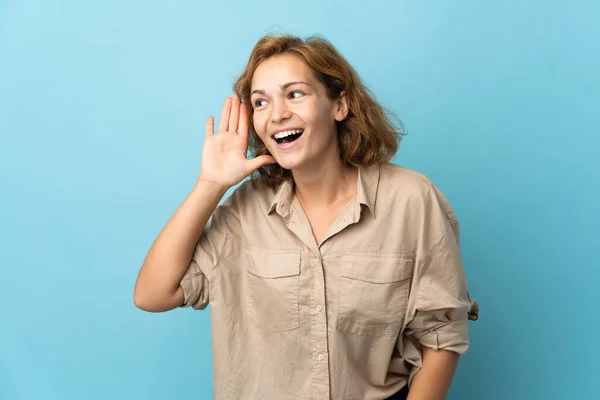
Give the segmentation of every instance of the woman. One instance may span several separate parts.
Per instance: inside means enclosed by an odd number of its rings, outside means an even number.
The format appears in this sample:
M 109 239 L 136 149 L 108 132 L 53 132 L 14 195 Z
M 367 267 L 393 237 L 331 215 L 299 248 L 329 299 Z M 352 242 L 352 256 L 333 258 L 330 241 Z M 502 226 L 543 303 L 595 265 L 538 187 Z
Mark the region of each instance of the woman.
M 200 176 L 195 186 L 154 242 L 137 278 L 134 299 L 139 308 L 156 313 L 182 306 L 203 309 L 211 302 L 214 395 L 219 399 L 364 399 L 406 398 L 410 384 L 409 400 L 445 398 L 460 355 L 468 348 L 467 323 L 471 307 L 461 263 L 457 221 L 449 204 L 433 183 L 422 174 L 388 163 L 396 151 L 400 136 L 381 106 L 374 100 L 349 64 L 327 40 L 313 37 L 305 41 L 292 36 L 266 36 L 256 44 L 245 70 L 235 84 L 235 95 L 225 101 L 216 135 L 212 117 L 207 121 Z M 249 176 L 221 206 L 217 206 L 227 190 Z M 255 157 L 246 159 L 248 144 Z

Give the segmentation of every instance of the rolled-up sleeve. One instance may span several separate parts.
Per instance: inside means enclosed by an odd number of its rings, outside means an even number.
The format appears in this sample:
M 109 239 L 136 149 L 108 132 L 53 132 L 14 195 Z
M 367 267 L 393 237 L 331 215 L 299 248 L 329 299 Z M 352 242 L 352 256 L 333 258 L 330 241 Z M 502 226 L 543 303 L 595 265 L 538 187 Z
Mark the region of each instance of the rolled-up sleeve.
M 232 226 L 239 225 L 237 218 L 237 214 L 231 200 L 229 198 L 225 203 L 216 209 L 198 241 L 189 265 L 180 283 L 183 290 L 184 298 L 184 302 L 181 307 L 191 307 L 197 310 L 201 310 L 207 307 L 209 300 L 209 289 L 211 280 L 215 279 L 214 269 L 218 266 L 220 260 L 225 256 L 228 251 Z
M 436 350 L 443 349 L 462 354 L 466 352 L 469 344 L 468 331 L 468 317 L 471 304 L 468 297 L 465 278 L 458 246 L 454 238 L 442 237 L 436 244 L 418 267 L 414 286 L 416 293 L 412 313 L 413 317 L 406 327 L 405 334 L 416 339 L 421 344 Z
M 184 302 L 181 307 L 191 307 L 198 310 L 204 309 L 208 304 L 209 301 L 208 290 L 209 283 L 205 276 L 200 269 L 197 263 L 192 262 L 188 268 L 185 275 L 180 283 L 184 294 Z
M 461 354 L 465 354 L 469 346 L 468 323 L 474 302 L 468 297 L 467 284 L 462 262 L 458 223 L 453 211 L 443 194 L 434 185 L 421 210 L 425 213 L 420 231 L 419 246 L 415 259 L 413 279 L 403 334 L 400 339 L 403 358 L 415 367 L 411 372 L 410 381 L 422 366 L 422 356 L 421 345 L 437 350 L 446 350 Z

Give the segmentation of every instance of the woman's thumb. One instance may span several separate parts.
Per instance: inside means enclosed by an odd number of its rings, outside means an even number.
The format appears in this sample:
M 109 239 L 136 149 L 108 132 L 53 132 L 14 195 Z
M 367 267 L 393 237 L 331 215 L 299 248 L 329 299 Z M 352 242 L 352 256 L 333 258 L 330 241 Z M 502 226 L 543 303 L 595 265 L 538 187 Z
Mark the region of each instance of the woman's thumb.
M 247 161 L 248 162 L 248 166 L 250 170 L 250 172 L 253 172 L 264 165 L 276 163 L 275 159 L 272 156 L 268 155 L 262 155 Z

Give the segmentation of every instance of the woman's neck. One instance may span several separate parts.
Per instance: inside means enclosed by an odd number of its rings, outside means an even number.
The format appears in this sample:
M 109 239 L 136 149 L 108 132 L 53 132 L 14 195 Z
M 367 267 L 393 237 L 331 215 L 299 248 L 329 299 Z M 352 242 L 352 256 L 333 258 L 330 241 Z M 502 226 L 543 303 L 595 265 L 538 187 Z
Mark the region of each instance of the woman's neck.
M 307 207 L 313 209 L 322 209 L 337 205 L 341 202 L 346 202 L 356 194 L 358 174 L 358 168 L 345 165 L 341 159 L 337 156 L 329 162 L 321 162 L 313 168 L 292 172 L 295 185 L 295 193 L 303 207 Z

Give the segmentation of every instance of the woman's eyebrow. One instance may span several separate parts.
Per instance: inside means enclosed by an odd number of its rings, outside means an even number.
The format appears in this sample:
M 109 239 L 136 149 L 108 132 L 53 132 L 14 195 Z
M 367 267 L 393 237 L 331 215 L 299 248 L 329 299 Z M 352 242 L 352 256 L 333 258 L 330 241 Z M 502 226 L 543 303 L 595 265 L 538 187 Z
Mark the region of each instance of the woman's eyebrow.
M 293 85 L 298 84 L 304 84 L 308 86 L 310 86 L 307 82 L 301 81 L 291 81 L 293 82 L 288 82 L 282 85 L 280 85 L 281 90 L 284 90 Z M 266 95 L 265 91 L 261 89 L 256 89 L 251 92 L 251 96 L 256 93 L 264 95 Z
M 283 90 L 287 89 L 290 86 L 297 84 L 304 84 L 308 86 L 310 86 L 307 82 L 301 81 L 292 81 L 294 82 L 289 82 L 283 85 L 280 85 L 280 88 Z

